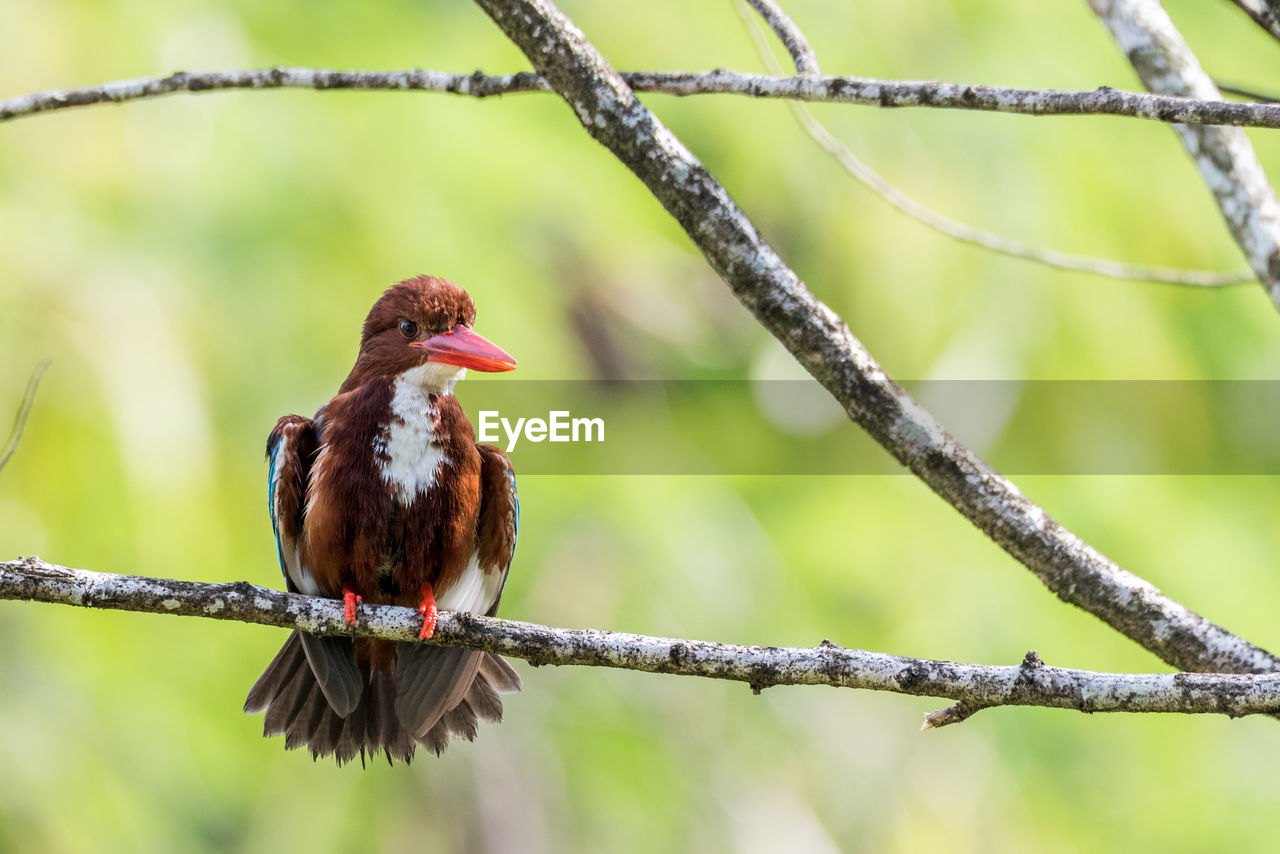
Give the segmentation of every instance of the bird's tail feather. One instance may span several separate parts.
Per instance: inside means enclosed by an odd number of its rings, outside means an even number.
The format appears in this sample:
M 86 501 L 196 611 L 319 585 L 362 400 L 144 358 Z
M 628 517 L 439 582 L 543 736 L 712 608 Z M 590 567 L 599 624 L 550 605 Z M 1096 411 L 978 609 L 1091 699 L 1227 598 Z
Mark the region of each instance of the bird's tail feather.
M 329 704 L 340 716 L 345 717 L 352 713 L 361 699 L 365 680 L 357 663 L 354 640 L 346 637 L 324 637 L 294 632 L 299 638 L 307 660 Z
M 376 669 L 361 663 L 358 701 L 348 713 L 340 716 L 316 675 L 300 632 L 294 632 L 250 691 L 244 707 L 247 713 L 265 712 L 264 735 L 284 735 L 287 749 L 307 746 L 315 758 L 332 754 L 341 765 L 358 755 L 363 759 L 384 752 L 389 761 L 409 762 L 419 744 L 439 755 L 452 737 L 474 740 L 480 720 L 500 722 L 503 710 L 500 694 L 519 691 L 522 680 L 505 660 L 494 654 L 402 643 L 396 645 L 396 660 L 392 669 Z M 350 644 L 348 638 L 325 639 Z M 341 652 L 331 645 L 327 652 Z

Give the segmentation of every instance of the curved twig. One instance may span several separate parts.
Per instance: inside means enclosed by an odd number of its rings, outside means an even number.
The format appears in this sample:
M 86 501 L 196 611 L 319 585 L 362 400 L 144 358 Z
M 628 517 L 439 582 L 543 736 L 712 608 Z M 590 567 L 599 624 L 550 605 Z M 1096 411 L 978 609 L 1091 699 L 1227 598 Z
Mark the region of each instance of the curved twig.
M 17 449 L 29 414 L 34 402 L 39 383 L 50 362 L 49 358 L 45 358 L 38 363 L 29 379 L 22 399 L 15 416 L 9 439 L 3 452 L 0 456 L 0 471 L 4 468 Z
M 1214 713 L 1235 716 L 1270 713 L 1280 709 L 1280 675 L 1252 676 L 1213 674 L 1111 674 L 1043 666 L 1032 652 L 1021 666 L 988 666 L 904 657 L 841 647 L 828 641 L 811 648 L 777 648 L 655 637 L 592 629 L 566 629 L 442 610 L 430 643 L 488 651 L 542 665 L 581 665 L 739 681 L 756 690 L 783 685 L 824 685 L 950 699 L 960 705 L 926 716 L 924 729 L 961 721 L 978 709 L 1007 705 L 1052 707 L 1087 712 L 1149 712 Z M 0 598 L 246 622 L 295 629 L 332 637 L 355 635 L 416 642 L 422 618 L 413 608 L 363 605 L 355 629 L 345 624 L 342 601 L 281 592 L 243 582 L 215 584 L 72 570 L 32 557 L 0 564 Z
M 947 237 L 994 252 L 1056 268 L 1115 278 L 1194 287 L 1219 287 L 1253 282 L 1258 279 L 1251 273 L 1226 273 L 1124 263 L 1102 258 L 1076 255 L 1034 245 L 965 224 L 942 214 L 908 196 L 865 163 L 820 123 L 804 103 L 795 100 L 787 102 L 802 130 L 841 165 L 855 180 L 907 216 Z M 753 18 L 740 1 L 739 8 L 762 61 L 776 74 L 781 71 Z

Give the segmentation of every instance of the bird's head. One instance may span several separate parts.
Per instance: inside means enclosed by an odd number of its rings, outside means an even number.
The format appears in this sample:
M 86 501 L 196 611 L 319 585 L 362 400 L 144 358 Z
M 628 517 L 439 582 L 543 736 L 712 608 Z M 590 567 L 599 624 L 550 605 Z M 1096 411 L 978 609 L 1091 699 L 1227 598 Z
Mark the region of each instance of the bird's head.
M 465 290 L 444 279 L 427 276 L 420 276 L 400 282 L 388 289 L 373 306 L 364 322 L 360 352 L 355 373 L 386 377 L 404 377 L 430 391 L 448 391 L 464 375 L 467 368 L 489 372 L 509 371 L 517 367 L 514 358 L 472 330 L 476 315 L 474 303 Z

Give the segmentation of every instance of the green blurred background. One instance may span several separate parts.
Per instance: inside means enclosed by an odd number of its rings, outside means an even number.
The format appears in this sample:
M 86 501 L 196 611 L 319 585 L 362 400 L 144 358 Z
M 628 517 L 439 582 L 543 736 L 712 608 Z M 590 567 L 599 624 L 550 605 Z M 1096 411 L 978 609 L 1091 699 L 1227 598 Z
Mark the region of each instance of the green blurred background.
M 477 298 L 480 330 L 520 358 L 522 379 L 738 379 L 794 376 L 792 363 L 736 303 L 655 201 L 549 94 L 478 100 L 431 94 L 271 91 L 190 96 L 51 114 L 0 125 L 0 417 L 7 419 L 38 359 L 53 357 L 20 449 L 0 478 L 0 556 L 35 554 L 73 567 L 204 580 L 280 584 L 264 503 L 263 439 L 279 414 L 314 412 L 349 369 L 362 316 L 384 286 L 418 272 L 452 277 Z M 2 602 L 0 616 L 0 851 L 397 851 L 1070 851 L 1098 848 L 1263 848 L 1280 798 L 1280 726 L 1268 719 L 1083 715 L 1002 708 L 928 735 L 916 726 L 940 701 L 815 688 L 772 688 L 757 698 L 743 685 L 594 669 L 521 669 L 527 690 L 507 703 L 507 722 L 410 768 L 335 767 L 261 738 L 261 719 L 240 713 L 244 693 L 285 637 L 274 628 Z M 1051 664 L 1120 671 L 1166 670 L 1155 658 L 1056 597 L 910 477 L 544 476 L 521 477 L 522 531 L 502 614 L 539 623 L 764 644 L 811 645 L 827 637 L 847 646 L 984 663 L 1014 663 L 1033 647 Z M 1258 286 L 1198 291 L 1061 273 L 956 244 L 906 219 L 853 183 L 798 130 L 784 103 L 643 97 L 724 183 L 815 293 L 841 314 L 892 375 L 904 379 L 1280 379 L 1280 319 Z M 1147 263 L 1230 269 L 1244 266 L 1191 162 L 1167 126 L 1117 118 L 1047 118 L 819 105 L 818 118 L 904 191 L 954 217 L 1055 248 Z M 288 65 L 510 72 L 528 63 L 469 3 L 0 1 L 0 96 L 175 71 Z M 1280 648 L 1275 477 L 1035 477 L 1018 484 L 1072 530 L 1181 601 L 1265 647 Z M 1138 86 L 1126 61 L 1084 3 L 975 0 L 835 3 L 788 2 L 829 72 L 1069 88 Z M 619 68 L 762 68 L 732 3 L 574 3 L 564 8 Z M 1167 4 L 1212 74 L 1265 88 L 1274 80 L 1280 49 L 1226 1 Z M 1280 135 L 1250 132 L 1265 164 L 1280 169 Z M 1043 442 L 1065 433 L 1057 415 L 1045 418 Z M 706 429 L 733 430 L 706 408 Z

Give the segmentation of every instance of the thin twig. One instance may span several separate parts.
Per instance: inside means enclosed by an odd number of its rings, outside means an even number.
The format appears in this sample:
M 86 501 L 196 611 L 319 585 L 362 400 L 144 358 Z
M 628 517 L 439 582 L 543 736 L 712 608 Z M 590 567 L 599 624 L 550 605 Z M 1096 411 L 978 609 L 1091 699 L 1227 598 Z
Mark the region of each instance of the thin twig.
M 430 643 L 492 652 L 541 665 L 595 666 L 746 682 L 755 692 L 779 685 L 822 685 L 943 698 L 960 703 L 969 713 L 935 712 L 926 719 L 927 729 L 962 720 L 977 709 L 1008 705 L 1052 707 L 1087 712 L 1165 712 L 1238 716 L 1276 712 L 1280 707 L 1280 675 L 1250 676 L 1215 674 L 1115 674 L 1039 666 L 988 666 L 904 657 L 841 647 L 826 641 L 813 648 L 760 647 L 657 637 L 592 629 L 566 629 L 442 610 Z M 0 599 L 18 600 L 236 621 L 294 629 L 327 636 L 363 636 L 415 643 L 422 619 L 415 608 L 362 605 L 354 629 L 345 623 L 342 601 L 274 591 L 244 582 L 213 584 L 74 570 L 31 557 L 0 564 Z
M 821 73 L 816 54 L 801 30 L 774 0 L 746 0 L 765 21 L 784 45 L 791 57 L 798 75 L 816 75 Z
M 1274 304 L 1280 308 L 1280 204 L 1244 131 L 1237 128 L 1174 125 L 1214 197 L 1232 235 Z M 1212 100 L 1221 96 L 1158 0 L 1088 0 L 1090 6 L 1105 24 L 1149 91 L 1166 95 Z
M 860 159 L 815 118 L 804 103 L 789 100 L 789 105 L 803 131 L 831 156 L 858 182 L 907 216 L 947 237 L 977 246 L 990 251 L 1056 268 L 1116 278 L 1195 287 L 1218 287 L 1255 282 L 1257 277 L 1251 273 L 1228 273 L 1131 264 L 1101 258 L 1076 255 L 1033 245 L 971 226 L 947 217 L 906 195 Z M 742 1 L 738 8 L 761 58 L 775 75 L 782 72 L 772 53 L 756 21 Z
M 743 305 L 830 392 L 856 423 L 950 504 L 1030 570 L 1059 597 L 1086 610 L 1179 669 L 1206 672 L 1273 672 L 1280 669 L 1280 660 L 1162 594 L 1155 586 L 1124 570 L 1062 526 L 977 455 L 950 436 L 936 418 L 894 383 L 838 316 L 816 298 L 768 244 L 723 188 L 685 147 L 645 106 L 583 35 L 549 0 L 476 0 L 570 106 L 586 130 L 635 174 L 678 222 Z
M 40 380 L 50 364 L 50 359 L 46 358 L 38 363 L 29 379 L 18 409 L 16 413 L 10 435 L 3 454 L 0 458 L 0 471 L 2 471 L 18 447 L 29 414 L 34 404 L 35 397 Z
M 1119 90 L 1103 86 L 1094 90 L 1049 90 L 931 81 L 890 80 L 845 75 L 797 76 L 782 77 L 723 70 L 705 72 L 635 71 L 621 74 L 633 90 L 683 96 L 718 94 L 893 108 L 921 107 L 1009 113 L 1035 116 L 1104 115 L 1129 117 L 1162 122 L 1280 128 L 1280 105 L 1230 102 L 1216 98 L 1200 100 Z M 516 93 L 549 91 L 545 80 L 529 72 L 506 75 L 465 74 L 420 70 L 366 71 L 279 67 L 252 70 L 175 73 L 167 76 L 120 80 L 82 88 L 49 90 L 0 100 L 0 123 L 41 113 L 106 103 L 119 103 L 186 93 L 273 89 L 427 91 L 483 98 Z
M 1231 85 L 1219 80 L 1213 80 L 1215 87 L 1222 93 L 1244 98 L 1252 102 L 1274 104 L 1280 103 L 1280 98 L 1272 95 L 1262 94 L 1254 90 Z
M 1267 0 L 1231 0 L 1234 4 L 1244 11 L 1250 18 L 1273 37 L 1280 41 L 1280 20 L 1272 3 Z

